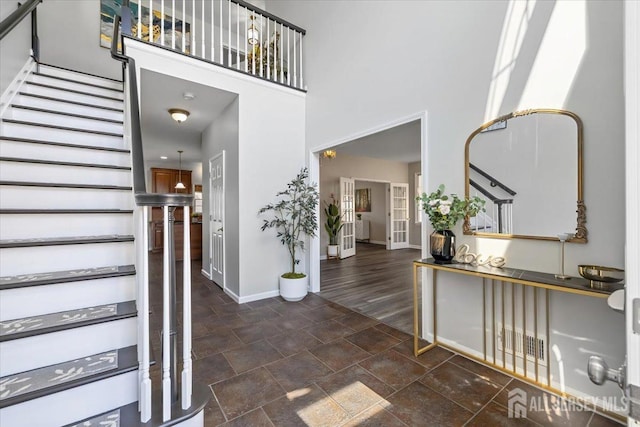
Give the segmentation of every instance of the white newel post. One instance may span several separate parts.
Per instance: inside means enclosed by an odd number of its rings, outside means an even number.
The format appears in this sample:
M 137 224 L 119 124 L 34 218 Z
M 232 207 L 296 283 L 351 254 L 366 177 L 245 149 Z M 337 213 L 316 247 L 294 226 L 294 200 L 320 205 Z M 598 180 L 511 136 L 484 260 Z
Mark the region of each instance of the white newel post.
M 141 217 L 139 225 L 138 235 L 141 242 L 138 246 L 140 249 L 138 253 L 140 262 L 137 269 L 139 295 L 138 308 L 138 316 L 140 324 L 140 332 L 138 338 L 138 348 L 142 349 L 140 353 L 139 363 L 140 377 L 140 385 L 139 408 L 142 423 L 150 420 L 152 408 L 152 383 L 149 375 L 150 355 L 149 291 L 148 268 L 148 244 L 149 240 L 148 217 L 149 208 L 145 206 L 137 208 Z
M 164 422 L 171 418 L 171 387 L 170 366 L 171 360 L 170 337 L 170 317 L 171 313 L 170 290 L 170 243 L 169 238 L 170 234 L 169 225 L 169 207 L 164 205 L 163 210 L 164 233 L 163 264 L 163 319 L 162 342 L 162 398 L 163 406 L 162 410 Z
M 191 406 L 192 386 L 192 371 L 191 348 L 191 277 L 190 242 L 190 209 L 188 205 L 183 208 L 184 214 L 183 267 L 183 360 L 182 383 L 182 409 L 187 409 Z

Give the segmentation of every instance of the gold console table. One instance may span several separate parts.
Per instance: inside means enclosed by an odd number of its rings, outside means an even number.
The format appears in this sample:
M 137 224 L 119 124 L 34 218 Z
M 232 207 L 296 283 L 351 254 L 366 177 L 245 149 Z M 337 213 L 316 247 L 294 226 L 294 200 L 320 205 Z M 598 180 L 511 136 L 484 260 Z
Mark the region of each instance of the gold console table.
M 549 291 L 570 293 L 599 298 L 607 298 L 613 291 L 623 288 L 623 284 L 612 284 L 603 289 L 591 287 L 591 282 L 580 277 L 573 277 L 569 280 L 558 279 L 552 274 L 509 268 L 499 268 L 484 266 L 474 266 L 467 264 L 439 264 L 431 258 L 413 261 L 414 297 L 414 353 L 416 357 L 438 345 L 449 349 L 526 381 L 559 394 L 565 394 L 551 386 L 551 367 L 549 355 Z M 440 271 L 482 278 L 483 294 L 482 324 L 483 338 L 483 357 L 475 356 L 438 341 L 437 328 L 437 278 Z M 433 270 L 432 294 L 433 340 L 431 344 L 420 347 L 419 314 L 418 271 L 421 267 Z M 546 320 L 543 329 L 546 335 L 546 344 L 542 344 L 538 336 L 538 311 L 539 299 L 545 307 Z M 533 336 L 527 336 L 527 295 L 533 293 L 533 325 Z M 491 359 L 488 355 L 487 330 L 487 300 L 490 289 L 491 309 Z M 499 333 L 503 342 L 501 350 L 496 348 L 496 323 L 500 328 Z M 546 362 L 546 377 L 544 383 L 540 375 L 540 359 Z M 511 308 L 505 307 L 505 284 L 511 284 L 507 290 L 511 300 Z M 517 357 L 523 359 L 520 367 L 516 358 L 516 346 L 524 351 Z M 507 355 L 505 339 L 512 344 L 511 356 Z M 532 378 L 528 375 L 528 365 L 533 365 Z M 516 322 L 522 332 L 519 337 L 516 333 Z M 496 353 L 501 351 L 501 360 L 497 364 Z M 511 359 L 511 369 L 508 369 L 507 358 Z M 520 294 L 520 301 L 516 302 L 516 293 Z M 497 308 L 496 297 L 501 297 Z M 496 320 L 496 311 L 500 313 Z M 545 294 L 539 296 L 538 291 Z M 510 314 L 508 319 L 504 314 Z

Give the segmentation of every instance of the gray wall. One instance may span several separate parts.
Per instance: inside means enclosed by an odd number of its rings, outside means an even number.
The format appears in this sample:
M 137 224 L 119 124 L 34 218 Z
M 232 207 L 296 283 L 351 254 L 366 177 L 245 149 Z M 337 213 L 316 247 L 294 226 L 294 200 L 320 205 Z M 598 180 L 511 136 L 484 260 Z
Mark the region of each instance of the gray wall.
M 428 111 L 427 136 L 428 144 L 425 191 L 430 192 L 443 182 L 449 192 L 464 193 L 464 144 L 468 134 L 492 117 L 527 108 L 562 108 L 575 112 L 585 123 L 584 187 L 590 243 L 583 245 L 569 244 L 566 253 L 567 272 L 576 276 L 578 263 L 624 267 L 624 192 L 623 5 L 622 1 L 576 1 L 536 2 L 529 14 L 509 14 L 509 8 L 526 3 L 501 1 L 379 1 L 339 2 L 329 1 L 295 2 L 275 0 L 269 2 L 270 11 L 305 28 L 305 80 L 310 89 L 307 101 L 307 150 L 316 151 L 377 127 L 423 111 Z M 604 300 L 567 294 L 551 294 L 552 342 L 561 353 L 561 361 L 552 355 L 553 375 L 556 387 L 562 374 L 565 389 L 595 396 L 620 396 L 616 385 L 594 386 L 586 376 L 586 362 L 590 354 L 600 354 L 612 365 L 619 366 L 625 357 L 624 316 L 610 310 Z M 454 276 L 443 280 L 439 299 L 443 309 L 438 322 L 443 338 L 481 352 L 481 287 L 475 279 Z M 559 243 L 547 241 L 478 239 L 462 235 L 461 225 L 457 226 L 458 243 L 468 243 L 475 252 L 506 256 L 507 266 L 554 273 L 559 270 Z M 523 42 L 517 49 L 500 42 L 502 37 L 519 29 Z M 364 32 L 354 30 L 354 23 L 366 23 Z M 457 286 L 445 286 L 449 280 Z
M 20 69 L 24 66 L 30 55 L 31 41 L 31 21 L 28 15 L 24 20 L 7 35 L 0 43 L 0 94 L 3 94 Z M 4 20 L 10 14 L 17 9 L 17 2 L 13 1 L 0 1 L 0 21 Z
M 321 205 L 324 206 L 323 201 L 329 202 L 332 193 L 338 201 L 339 197 L 339 177 L 350 177 L 362 180 L 368 180 L 385 181 L 397 183 L 402 183 L 406 182 L 407 176 L 407 163 L 388 161 L 388 160 L 365 157 L 356 157 L 338 153 L 337 157 L 333 159 L 323 159 L 320 168 L 320 195 Z M 326 220 L 323 210 L 321 210 L 320 221 L 321 226 L 320 233 L 320 254 L 325 253 L 325 248 L 328 243 L 327 233 L 324 230 L 323 225 Z
M 202 134 L 203 168 L 203 219 L 209 218 L 209 197 L 210 185 L 209 160 L 225 149 L 225 169 L 224 173 L 225 195 L 225 261 L 224 265 L 226 286 L 236 295 L 240 295 L 239 278 L 239 250 L 239 223 L 237 214 L 239 206 L 238 158 L 239 102 L 237 97 L 223 112 Z M 207 237 L 203 239 L 203 269 L 210 273 L 209 256 L 210 258 L 210 224 L 209 220 L 203 220 L 203 234 Z
M 41 60 L 46 63 L 115 79 L 122 80 L 122 72 L 121 63 L 111 58 L 109 49 L 100 47 L 100 0 L 46 0 L 38 8 L 39 13 L 38 20 L 41 49 Z
M 410 232 L 409 237 L 410 237 L 409 241 L 410 245 L 419 247 L 422 243 L 421 232 L 421 224 L 416 222 L 416 202 L 415 197 L 420 195 L 416 193 L 415 175 L 421 172 L 421 162 L 415 162 L 408 165 L 408 175 L 407 179 L 409 184 L 409 209 L 410 217 L 409 228 Z

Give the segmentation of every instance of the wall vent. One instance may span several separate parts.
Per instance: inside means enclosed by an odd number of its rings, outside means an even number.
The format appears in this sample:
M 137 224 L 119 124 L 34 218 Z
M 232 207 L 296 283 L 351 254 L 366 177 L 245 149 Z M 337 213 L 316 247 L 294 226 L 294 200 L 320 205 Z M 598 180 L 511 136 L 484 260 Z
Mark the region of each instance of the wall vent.
M 514 334 L 512 328 L 508 326 L 504 327 L 498 323 L 498 334 L 497 339 L 498 349 L 501 353 L 504 345 L 504 350 L 506 354 L 513 354 L 515 347 L 515 353 L 516 357 L 522 359 L 526 352 L 526 357 L 529 362 L 535 363 L 536 353 L 536 340 L 533 332 L 527 331 L 523 340 L 523 330 L 517 327 Z M 537 354 L 538 364 L 542 366 L 547 366 L 546 355 L 546 337 L 538 333 L 537 340 Z

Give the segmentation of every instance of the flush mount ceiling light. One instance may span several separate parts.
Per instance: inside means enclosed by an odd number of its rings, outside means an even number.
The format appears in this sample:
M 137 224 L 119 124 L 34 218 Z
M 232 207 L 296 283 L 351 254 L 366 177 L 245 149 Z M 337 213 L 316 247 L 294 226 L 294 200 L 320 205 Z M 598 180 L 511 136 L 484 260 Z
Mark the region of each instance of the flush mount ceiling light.
M 331 159 L 335 158 L 337 154 L 335 150 L 329 149 L 330 150 L 325 150 L 323 153 L 323 157 L 326 158 Z
M 250 24 L 247 29 L 247 40 L 250 45 L 255 45 L 259 43 L 259 39 L 260 35 L 259 31 L 256 26 L 256 20 L 255 16 L 251 15 L 250 18 Z
M 183 152 L 183 150 L 178 150 L 179 156 L 179 177 L 178 182 L 175 187 L 175 189 L 180 189 L 178 190 L 184 189 L 186 188 L 181 179 L 181 156 Z
M 177 109 L 173 108 L 175 109 L 170 109 L 167 111 L 171 114 L 172 119 L 179 123 L 181 123 L 187 120 L 187 119 L 190 114 L 188 111 L 181 109 Z

